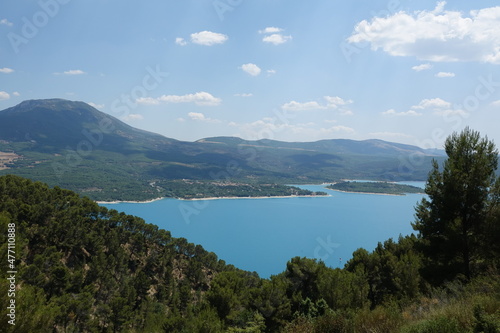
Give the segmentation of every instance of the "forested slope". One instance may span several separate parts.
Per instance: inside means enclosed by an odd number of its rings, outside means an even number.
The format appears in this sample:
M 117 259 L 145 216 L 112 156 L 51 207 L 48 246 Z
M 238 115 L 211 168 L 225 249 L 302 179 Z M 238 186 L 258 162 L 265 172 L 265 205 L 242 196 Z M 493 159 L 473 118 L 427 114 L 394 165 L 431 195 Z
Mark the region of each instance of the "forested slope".
M 359 248 L 343 269 L 333 269 L 314 259 L 295 257 L 288 262 L 283 272 L 268 279 L 226 265 L 213 254 L 182 239 L 172 238 L 169 233 L 134 217 L 98 206 L 95 202 L 66 190 L 54 188 L 15 176 L 0 176 L 0 287 L 2 315 L 1 331 L 10 332 L 248 332 L 322 333 L 327 332 L 374 332 L 439 333 L 474 332 L 496 333 L 500 331 L 500 179 L 495 176 L 498 152 L 490 142 L 480 139 L 477 133 L 468 130 L 451 138 L 446 142 L 449 159 L 440 167 L 435 163 L 426 186 L 427 197 L 418 205 L 414 228 L 419 234 L 382 242 L 371 252 Z

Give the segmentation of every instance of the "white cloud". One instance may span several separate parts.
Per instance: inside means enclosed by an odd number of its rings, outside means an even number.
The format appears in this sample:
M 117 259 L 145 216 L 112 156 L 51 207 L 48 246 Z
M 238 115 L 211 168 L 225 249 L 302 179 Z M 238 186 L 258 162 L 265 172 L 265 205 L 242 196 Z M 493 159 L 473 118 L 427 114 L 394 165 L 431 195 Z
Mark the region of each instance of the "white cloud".
M 184 122 L 187 120 L 181 117 L 180 117 L 176 119 L 178 122 Z
M 381 49 L 391 55 L 396 56 L 413 56 L 419 59 L 436 62 L 445 61 L 477 61 L 500 64 L 500 29 L 495 28 L 500 25 L 500 7 L 485 8 L 464 13 L 459 11 L 444 11 L 445 1 L 438 3 L 435 9 L 431 11 L 427 10 L 412 12 L 401 11 L 385 17 L 373 17 L 370 21 L 364 20 L 356 25 L 352 34 L 347 41 L 351 43 L 369 42 L 373 50 Z
M 449 72 L 437 72 L 439 73 L 435 74 L 435 77 L 442 78 L 455 77 L 455 73 Z
M 20 95 L 20 93 L 16 91 L 11 94 L 17 97 L 21 96 Z
M 267 36 L 266 35 L 263 39 L 262 38 L 263 42 L 270 43 L 276 45 L 278 45 L 283 44 L 292 39 L 292 36 L 285 36 L 281 34 L 272 34 Z
M 142 115 L 138 114 L 128 114 L 128 115 L 122 118 L 122 119 L 126 121 L 142 120 L 145 118 Z
M 426 64 L 423 64 L 415 66 L 412 67 L 413 70 L 418 72 L 420 71 L 427 70 L 433 67 L 432 66 L 432 65 L 428 63 L 424 63 Z
M 103 104 L 98 104 L 90 102 L 88 104 L 93 107 L 97 109 L 103 109 L 105 105 Z
M 331 97 L 333 96 L 324 96 L 324 98 L 327 102 L 327 107 L 332 108 L 337 108 L 340 106 L 344 106 L 350 104 L 354 103 L 353 102 L 352 100 L 345 100 L 337 96 Z
M 265 71 L 269 74 L 267 75 L 270 76 L 276 74 L 276 70 L 272 69 Z
M 136 99 L 136 102 L 140 104 L 147 105 L 159 105 L 160 103 L 159 99 L 154 98 L 150 97 L 143 97 Z
M 302 102 L 293 101 L 283 104 L 281 107 L 283 110 L 296 111 L 313 110 L 322 109 L 339 109 L 342 115 L 352 115 L 353 112 L 344 108 L 344 106 L 354 103 L 352 100 L 346 100 L 340 97 L 336 96 L 323 96 L 326 101 L 326 105 L 322 105 L 316 101 L 312 101 L 301 103 Z
M 238 94 L 234 94 L 234 96 L 239 97 L 251 97 L 254 95 L 251 93 L 236 93 Z
M 295 111 L 313 110 L 318 109 L 323 109 L 327 108 L 325 106 L 321 106 L 318 102 L 314 101 L 307 102 L 301 103 L 296 101 L 293 101 L 286 103 L 280 107 L 284 110 Z
M 186 42 L 184 38 L 178 37 L 175 39 L 175 43 L 178 45 L 184 46 L 188 44 L 187 40 Z
M 264 29 L 259 31 L 260 34 L 269 34 L 278 33 L 282 31 L 283 31 L 283 29 L 276 27 L 267 27 Z
M 434 113 L 435 115 L 442 116 L 458 115 L 464 117 L 462 118 L 467 118 L 469 115 L 470 114 L 465 111 L 460 109 L 445 109 L 441 110 L 435 110 Z
M 191 112 L 189 113 L 188 114 L 189 118 L 195 121 L 198 121 L 210 123 L 220 123 L 220 120 L 208 118 L 203 113 Z
M 496 107 L 500 107 L 500 100 L 497 100 L 492 102 L 491 101 L 490 106 Z
M 217 33 L 209 31 L 202 31 L 200 32 L 191 34 L 190 36 L 191 38 L 191 42 L 201 45 L 210 46 L 217 44 L 222 44 L 228 40 L 228 36 L 220 33 Z
M 140 104 L 151 105 L 157 105 L 161 103 L 194 103 L 200 106 L 215 106 L 220 104 L 222 100 L 214 96 L 207 92 L 202 91 L 193 94 L 179 95 L 163 95 L 157 98 L 148 97 L 144 98 L 140 98 L 135 101 Z
M 6 92 L 4 91 L 0 91 L 0 100 L 6 100 L 10 99 L 10 95 Z
M 14 70 L 10 68 L 4 67 L 5 68 L 0 68 L 0 73 L 8 74 L 14 72 Z
M 451 103 L 444 100 L 440 98 L 435 98 L 431 99 L 423 99 L 418 105 L 412 106 L 412 109 L 442 109 L 451 108 Z
M 87 73 L 81 70 L 77 69 L 78 70 L 71 70 L 65 71 L 61 73 L 57 72 L 54 73 L 54 75 L 80 75 L 85 74 Z
M 0 21 L 0 25 L 13 26 L 13 23 L 9 21 L 6 19 L 1 19 Z
M 382 115 L 387 116 L 420 116 L 423 114 L 416 111 L 412 110 L 411 110 L 404 112 L 397 112 L 397 111 L 393 109 L 390 109 L 382 113 Z
M 356 131 L 354 129 L 346 126 L 340 125 L 336 126 L 334 126 L 330 128 L 331 131 L 336 132 L 342 132 L 350 134 L 352 134 Z
M 257 76 L 261 73 L 261 69 L 256 65 L 252 63 L 246 63 L 248 64 L 244 64 L 239 68 L 241 69 L 247 73 L 252 76 Z

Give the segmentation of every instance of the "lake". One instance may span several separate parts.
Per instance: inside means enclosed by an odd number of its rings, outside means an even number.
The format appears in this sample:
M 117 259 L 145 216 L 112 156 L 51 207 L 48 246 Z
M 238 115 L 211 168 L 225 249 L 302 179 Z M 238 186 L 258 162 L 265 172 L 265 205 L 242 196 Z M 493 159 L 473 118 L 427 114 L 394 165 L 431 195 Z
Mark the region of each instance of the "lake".
M 414 231 L 410 223 L 414 221 L 414 206 L 425 196 L 420 194 L 410 194 L 403 196 L 345 193 L 326 189 L 320 185 L 299 186 L 314 191 L 323 191 L 329 193 L 329 197 L 305 197 L 250 199 L 227 199 L 190 201 L 173 199 L 164 199 L 148 203 L 131 203 L 101 204 L 106 207 L 144 218 L 146 222 L 155 224 L 162 228 L 170 231 L 173 237 L 184 237 L 190 242 L 202 245 L 206 250 L 215 252 L 219 258 L 244 270 L 256 271 L 262 278 L 285 271 L 287 261 L 296 256 L 321 259 L 330 267 L 342 267 L 352 256 L 352 252 L 361 247 L 371 251 L 376 247 L 377 243 L 388 239 L 410 234 Z M 403 182 L 407 184 L 423 187 L 424 182 Z

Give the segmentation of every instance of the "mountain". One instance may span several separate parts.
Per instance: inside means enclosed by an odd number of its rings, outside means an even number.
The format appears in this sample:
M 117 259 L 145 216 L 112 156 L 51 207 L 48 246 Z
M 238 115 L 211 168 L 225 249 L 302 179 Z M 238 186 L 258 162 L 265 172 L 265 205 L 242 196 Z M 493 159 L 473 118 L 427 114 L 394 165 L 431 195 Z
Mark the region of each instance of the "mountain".
M 74 102 L 61 99 L 48 99 L 46 100 L 35 100 L 25 101 L 16 106 L 12 107 L 0 112 L 0 138 L 5 141 L 16 142 L 30 142 L 36 145 L 38 150 L 48 149 L 54 151 L 68 147 L 78 147 L 82 140 L 86 140 L 102 149 L 118 150 L 125 150 L 129 147 L 138 146 L 150 149 L 177 141 L 157 134 L 134 128 L 113 117 L 98 110 L 83 102 Z
M 195 142 L 184 142 L 129 126 L 118 119 L 100 111 L 85 103 L 60 99 L 26 101 L 0 112 L 0 174 L 14 174 L 73 190 L 99 200 L 145 200 L 161 196 L 184 197 L 247 195 L 262 194 L 262 184 L 323 183 L 345 178 L 387 180 L 426 180 L 432 158 L 442 159 L 438 152 L 424 150 L 418 147 L 379 140 L 356 141 L 339 139 L 310 142 L 284 142 L 266 139 L 254 141 L 248 141 L 233 137 L 218 137 L 201 139 Z M 241 193 L 237 184 L 245 184 L 249 189 Z M 276 188 L 272 188 L 268 195 L 277 195 Z M 228 188 L 227 183 L 231 183 L 234 188 Z M 290 194 L 294 192 L 279 188 Z

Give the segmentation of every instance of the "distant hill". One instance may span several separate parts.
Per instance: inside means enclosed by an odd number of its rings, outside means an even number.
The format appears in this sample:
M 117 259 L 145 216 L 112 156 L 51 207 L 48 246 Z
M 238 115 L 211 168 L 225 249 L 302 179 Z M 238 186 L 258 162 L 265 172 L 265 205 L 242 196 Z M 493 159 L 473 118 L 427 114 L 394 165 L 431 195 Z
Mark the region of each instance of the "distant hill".
M 194 191 L 203 196 L 207 188 L 211 188 L 211 195 L 226 194 L 220 183 L 245 184 L 283 184 L 318 183 L 334 181 L 342 178 L 384 180 L 426 180 L 432 158 L 442 159 L 438 151 L 429 151 L 414 146 L 377 140 L 356 141 L 339 139 L 310 142 L 285 142 L 270 140 L 249 141 L 233 137 L 213 137 L 191 142 L 180 141 L 129 126 L 118 119 L 100 111 L 85 103 L 58 99 L 26 101 L 0 112 L 0 174 L 14 174 L 70 189 L 98 200 L 145 200 L 161 196 L 184 197 Z M 213 192 L 214 184 L 220 188 Z M 192 185 L 194 180 L 197 185 L 195 190 Z

